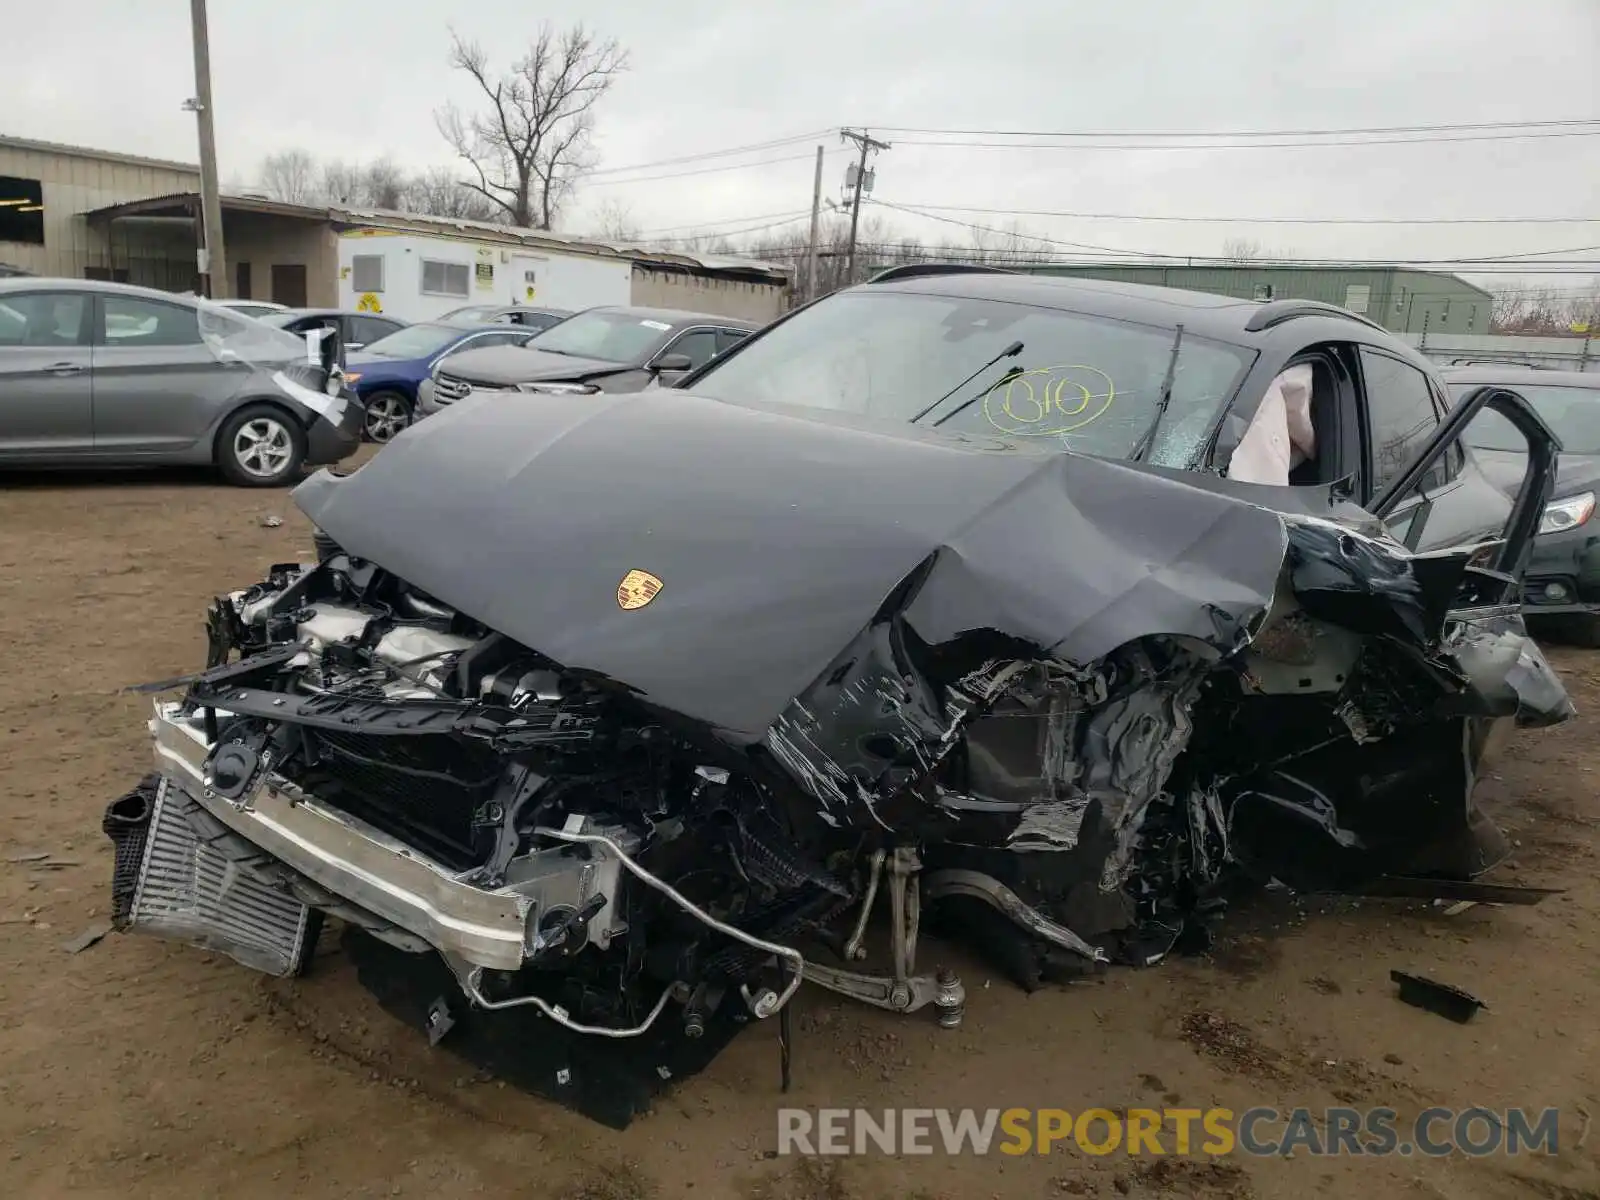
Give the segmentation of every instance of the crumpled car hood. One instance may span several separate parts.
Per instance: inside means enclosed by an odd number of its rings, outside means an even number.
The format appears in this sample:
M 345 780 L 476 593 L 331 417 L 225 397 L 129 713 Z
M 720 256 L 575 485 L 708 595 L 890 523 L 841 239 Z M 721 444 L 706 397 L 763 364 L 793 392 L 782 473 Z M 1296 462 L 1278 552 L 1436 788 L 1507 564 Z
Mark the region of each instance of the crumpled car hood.
M 910 575 L 928 563 L 907 617 L 921 638 L 936 644 L 971 630 L 992 630 L 1076 661 L 1090 661 L 1134 637 L 1162 633 L 1192 636 L 1226 651 L 1236 648 L 1270 602 L 1285 555 L 1285 527 L 1274 512 L 1124 464 L 905 427 L 892 431 L 806 410 L 761 409 L 673 391 L 659 396 L 549 396 L 536 405 L 473 405 L 414 427 L 349 478 L 317 474 L 295 491 L 296 504 L 335 541 L 566 667 L 619 679 L 656 704 L 748 739 L 758 737 Z M 645 608 L 623 612 L 616 596 L 623 577 L 636 569 L 660 578 L 662 591 Z
M 1226 655 L 1248 644 L 1285 582 L 1308 613 L 1358 632 L 1427 647 L 1438 640 L 1470 552 L 1411 556 L 1354 509 L 1357 530 L 1329 519 L 1330 501 L 1302 490 L 1268 490 L 986 438 L 883 425 L 817 410 L 737 404 L 676 392 L 651 395 L 547 396 L 537 405 L 467 405 L 409 430 L 351 477 L 319 473 L 295 491 L 296 504 L 335 541 L 567 668 L 619 681 L 656 706 L 711 725 L 735 742 L 757 741 L 878 614 L 893 610 L 922 644 L 940 647 L 977 634 L 1018 655 L 1089 664 L 1138 637 L 1185 636 Z M 1530 724 L 1565 718 L 1571 703 L 1530 640 L 1524 652 L 1456 654 L 1476 696 L 1463 702 L 1480 715 L 1516 715 Z M 661 588 L 644 607 L 624 610 L 618 589 L 633 571 L 654 575 Z

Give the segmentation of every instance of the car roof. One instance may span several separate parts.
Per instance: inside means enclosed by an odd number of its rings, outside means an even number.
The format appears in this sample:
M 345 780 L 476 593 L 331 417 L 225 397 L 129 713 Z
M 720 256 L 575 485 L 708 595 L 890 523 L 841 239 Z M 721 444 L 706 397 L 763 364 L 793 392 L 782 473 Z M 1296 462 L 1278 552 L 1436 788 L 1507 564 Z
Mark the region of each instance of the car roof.
M 136 285 L 109 281 L 40 276 L 7 276 L 0 279 L 0 294 L 46 291 L 67 291 L 129 296 L 162 300 L 171 303 L 194 303 L 196 298 L 191 294 L 184 294 Z
M 403 327 L 407 329 L 425 328 L 429 327 L 448 330 L 464 335 L 472 333 L 491 331 L 519 331 L 520 327 L 499 322 L 462 318 L 440 318 L 432 320 L 411 323 Z
M 1244 345 L 1258 345 L 1266 340 L 1271 330 L 1301 316 L 1347 321 L 1366 330 L 1382 332 L 1373 322 L 1337 306 L 1306 300 L 1258 301 L 1175 288 L 1118 281 L 989 270 L 980 271 L 940 270 L 900 274 L 892 272 L 850 290 L 864 293 L 893 292 L 999 301 L 1094 315 L 1170 329 L 1180 323 L 1197 336 Z
M 406 324 L 397 318 L 384 314 L 334 308 L 306 307 L 304 308 L 286 308 L 276 315 L 297 317 L 314 316 L 347 316 L 364 317 Z
M 637 306 L 599 306 L 585 311 L 612 313 L 635 317 L 641 320 L 654 320 L 677 327 L 691 325 L 710 324 L 728 328 L 755 330 L 762 327 L 761 323 L 723 315 L 671 309 Z
M 1447 383 L 1470 384 L 1501 384 L 1511 387 L 1522 385 L 1531 386 L 1579 386 L 1600 390 L 1600 372 L 1557 371 L 1521 365 L 1473 364 L 1464 366 L 1443 368 L 1440 373 Z
M 451 311 L 460 312 L 466 311 L 512 313 L 534 313 L 548 315 L 565 316 L 572 315 L 576 310 L 547 306 L 512 304 L 505 305 L 485 304 L 472 304 Z

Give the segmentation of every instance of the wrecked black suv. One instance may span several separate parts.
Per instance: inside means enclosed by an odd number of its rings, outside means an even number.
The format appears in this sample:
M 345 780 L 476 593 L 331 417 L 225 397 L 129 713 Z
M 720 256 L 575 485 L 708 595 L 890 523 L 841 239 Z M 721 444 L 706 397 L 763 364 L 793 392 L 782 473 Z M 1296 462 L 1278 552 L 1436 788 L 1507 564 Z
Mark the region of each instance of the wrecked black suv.
M 921 927 L 968 942 L 1025 986 L 1164 956 L 1242 879 L 1315 890 L 1462 896 L 1507 848 L 1472 803 L 1474 773 L 1492 725 L 1561 722 L 1571 702 L 1521 625 L 1518 578 L 1551 486 L 1556 440 L 1519 396 L 1484 388 L 1438 423 L 1427 373 L 1405 430 L 1370 403 L 1385 368 L 1417 364 L 1358 319 L 1322 308 L 1268 306 L 996 276 L 914 274 L 830 297 L 771 327 L 678 391 L 540 397 L 537 404 L 460 406 L 407 431 L 351 476 L 315 475 L 294 496 L 317 528 L 314 561 L 282 564 L 213 605 L 205 669 L 153 686 L 155 772 L 108 808 L 118 925 L 194 941 L 275 975 L 303 970 L 325 916 L 338 918 L 360 977 L 386 1008 L 498 1075 L 617 1125 L 704 1063 L 744 1024 L 774 1018 L 787 1070 L 790 998 L 803 980 L 881 1007 L 959 1025 L 968 997 L 954 972 L 928 964 Z M 1458 433 L 1486 408 L 1522 431 L 1530 451 L 1516 499 L 1446 513 L 1445 494 L 1473 488 Z M 1397 541 L 1390 527 L 1453 539 L 1428 554 Z

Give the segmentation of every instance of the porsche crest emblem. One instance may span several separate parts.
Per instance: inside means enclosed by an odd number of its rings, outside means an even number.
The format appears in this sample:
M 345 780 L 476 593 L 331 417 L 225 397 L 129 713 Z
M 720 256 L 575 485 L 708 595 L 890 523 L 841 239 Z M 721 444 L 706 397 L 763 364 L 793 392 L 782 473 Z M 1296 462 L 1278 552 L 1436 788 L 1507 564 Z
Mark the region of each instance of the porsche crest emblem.
M 629 571 L 620 582 L 617 589 L 617 601 L 620 608 L 625 611 L 635 610 L 643 607 L 650 603 L 662 589 L 663 581 L 655 575 L 645 571 L 635 569 Z

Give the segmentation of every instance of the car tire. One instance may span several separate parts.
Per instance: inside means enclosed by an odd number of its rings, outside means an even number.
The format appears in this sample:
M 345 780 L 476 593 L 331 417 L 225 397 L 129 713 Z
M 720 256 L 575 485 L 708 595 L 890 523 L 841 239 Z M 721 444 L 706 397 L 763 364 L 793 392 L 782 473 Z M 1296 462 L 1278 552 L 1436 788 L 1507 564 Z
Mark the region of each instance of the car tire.
M 243 487 L 280 487 L 297 478 L 307 453 L 306 436 L 296 421 L 282 409 L 269 404 L 252 404 L 242 408 L 229 417 L 219 432 L 217 444 L 217 467 L 228 483 Z
M 401 393 L 394 391 L 381 391 L 373 394 L 365 402 L 365 415 L 363 429 L 363 439 L 378 444 L 386 444 L 411 424 L 415 418 L 413 404 Z

